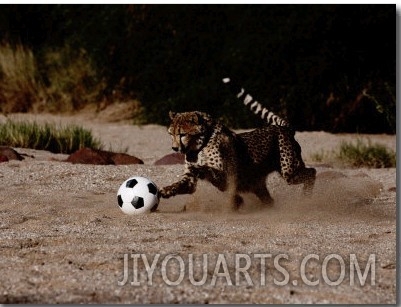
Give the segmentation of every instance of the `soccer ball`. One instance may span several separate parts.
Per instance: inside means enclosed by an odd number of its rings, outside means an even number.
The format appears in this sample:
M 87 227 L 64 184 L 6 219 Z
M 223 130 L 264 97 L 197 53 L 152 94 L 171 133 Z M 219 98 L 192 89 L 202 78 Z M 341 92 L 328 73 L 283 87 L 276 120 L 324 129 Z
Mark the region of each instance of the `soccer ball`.
M 156 185 L 152 181 L 147 178 L 143 177 L 135 176 L 136 177 L 131 177 L 122 183 L 117 193 L 117 197 L 118 205 L 122 211 L 126 214 L 131 215 L 141 214 L 156 210 L 159 202 L 158 193 L 158 189 Z

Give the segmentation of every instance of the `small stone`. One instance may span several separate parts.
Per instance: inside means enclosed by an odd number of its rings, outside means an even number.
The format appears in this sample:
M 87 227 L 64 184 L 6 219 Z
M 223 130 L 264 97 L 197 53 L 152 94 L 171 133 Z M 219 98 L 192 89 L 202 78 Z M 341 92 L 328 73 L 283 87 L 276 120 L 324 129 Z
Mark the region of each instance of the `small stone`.
M 0 163 L 3 162 L 7 162 L 10 160 L 6 157 L 8 156 L 0 155 Z
M 97 150 L 89 148 L 83 148 L 71 154 L 67 159 L 66 162 L 70 162 L 74 164 L 83 164 L 106 165 L 116 165 L 139 164 L 143 164 L 142 160 L 133 156 L 126 154 L 118 153 L 114 153 L 109 151 Z
M 18 160 L 20 161 L 24 159 L 24 157 L 12 148 L 5 146 L 0 146 L 0 157 L 3 156 L 7 158 L 5 161 L 3 157 L 1 161 L 0 159 L 0 162 L 3 162 L 11 160 Z
M 185 155 L 180 153 L 173 153 L 166 155 L 154 163 L 156 165 L 165 165 L 180 164 L 184 164 L 185 160 Z

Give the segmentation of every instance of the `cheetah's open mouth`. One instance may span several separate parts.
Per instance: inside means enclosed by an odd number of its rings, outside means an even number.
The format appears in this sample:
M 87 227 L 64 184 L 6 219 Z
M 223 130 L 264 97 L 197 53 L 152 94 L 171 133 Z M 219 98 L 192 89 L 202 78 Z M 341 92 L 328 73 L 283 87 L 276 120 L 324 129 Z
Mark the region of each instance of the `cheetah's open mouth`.
M 182 146 L 179 150 L 181 152 L 179 153 L 186 154 L 188 152 L 187 148 Z

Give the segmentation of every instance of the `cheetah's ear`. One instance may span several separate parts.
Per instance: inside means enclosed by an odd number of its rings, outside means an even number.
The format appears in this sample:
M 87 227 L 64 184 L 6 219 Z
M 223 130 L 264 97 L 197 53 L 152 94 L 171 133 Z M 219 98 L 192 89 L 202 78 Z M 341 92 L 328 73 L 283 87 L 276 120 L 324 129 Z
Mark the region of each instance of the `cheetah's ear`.
M 209 114 L 203 112 L 195 111 L 196 121 L 195 123 L 198 124 L 204 124 L 205 122 L 209 122 L 211 119 L 210 115 L 207 115 Z
M 195 112 L 192 112 L 191 116 L 189 117 L 189 121 L 194 124 L 197 125 L 201 120 L 200 116 Z
M 169 116 L 172 121 L 176 115 L 176 112 L 170 111 L 169 112 Z

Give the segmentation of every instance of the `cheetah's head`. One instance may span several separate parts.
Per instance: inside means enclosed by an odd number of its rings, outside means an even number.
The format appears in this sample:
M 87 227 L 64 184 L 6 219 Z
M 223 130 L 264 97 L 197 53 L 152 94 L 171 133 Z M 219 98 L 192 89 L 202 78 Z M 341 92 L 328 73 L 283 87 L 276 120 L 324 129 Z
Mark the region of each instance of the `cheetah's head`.
M 169 111 L 169 114 L 171 121 L 168 132 L 172 138 L 172 149 L 175 151 L 179 151 L 182 153 L 194 152 L 199 151 L 207 140 L 210 128 L 213 122 L 210 116 L 206 113 L 195 111 L 191 112 L 177 113 Z

